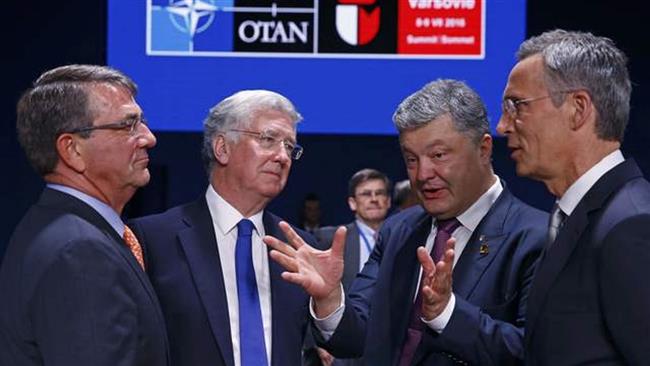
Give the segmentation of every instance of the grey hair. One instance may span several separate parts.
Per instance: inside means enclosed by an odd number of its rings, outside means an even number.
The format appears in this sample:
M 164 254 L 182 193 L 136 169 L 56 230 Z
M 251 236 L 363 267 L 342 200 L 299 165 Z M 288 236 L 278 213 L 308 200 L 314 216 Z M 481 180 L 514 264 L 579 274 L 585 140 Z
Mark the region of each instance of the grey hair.
M 17 132 L 19 142 L 33 168 L 43 176 L 53 171 L 59 159 L 55 144 L 59 135 L 65 132 L 92 125 L 97 113 L 92 106 L 93 85 L 102 84 L 110 84 L 125 88 L 134 97 L 137 91 L 137 86 L 129 77 L 117 70 L 106 66 L 73 64 L 55 68 L 44 73 L 34 82 L 33 87 L 24 92 L 17 105 Z M 83 131 L 80 136 L 86 138 L 91 134 Z
M 544 64 L 544 78 L 548 91 L 584 90 L 588 92 L 598 113 L 596 119 L 596 133 L 599 138 L 606 140 L 622 141 L 629 116 L 630 106 L 631 83 L 627 67 L 627 57 L 609 38 L 596 36 L 590 33 L 556 29 L 529 39 L 522 44 L 517 53 L 518 61 L 540 54 Z M 564 94 L 557 94 L 552 99 L 555 105 L 559 106 L 564 100 Z
M 400 133 L 406 130 L 417 129 L 444 115 L 449 115 L 457 131 L 467 134 L 477 145 L 484 134 L 489 133 L 489 126 L 486 108 L 479 95 L 467 85 L 464 82 L 450 79 L 439 79 L 427 84 L 422 88 L 402 101 L 393 115 L 394 124 Z
M 203 163 L 209 175 L 215 163 L 215 158 L 212 145 L 215 137 L 219 135 L 224 134 L 233 129 L 244 129 L 248 128 L 259 112 L 270 110 L 278 111 L 286 114 L 294 125 L 294 130 L 296 124 L 302 120 L 302 117 L 290 100 L 278 93 L 267 90 L 242 90 L 222 100 L 218 104 L 211 108 L 203 123 L 204 128 L 202 152 Z M 237 141 L 238 135 L 228 135 L 231 141 Z

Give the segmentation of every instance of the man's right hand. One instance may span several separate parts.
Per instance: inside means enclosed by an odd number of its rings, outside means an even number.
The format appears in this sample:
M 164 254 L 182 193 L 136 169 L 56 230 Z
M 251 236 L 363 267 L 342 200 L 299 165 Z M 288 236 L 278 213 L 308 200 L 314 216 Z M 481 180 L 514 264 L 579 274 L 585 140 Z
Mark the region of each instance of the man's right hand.
M 342 294 L 341 282 L 344 266 L 343 256 L 345 243 L 346 227 L 339 227 L 335 232 L 331 248 L 324 251 L 316 249 L 305 243 L 303 239 L 292 229 L 288 223 L 281 221 L 278 225 L 287 238 L 289 243 L 283 242 L 272 236 L 264 236 L 263 241 L 272 248 L 270 257 L 284 267 L 286 271 L 282 273 L 282 278 L 303 288 L 313 299 L 314 310 L 318 318 L 325 318 L 336 310 L 341 303 Z

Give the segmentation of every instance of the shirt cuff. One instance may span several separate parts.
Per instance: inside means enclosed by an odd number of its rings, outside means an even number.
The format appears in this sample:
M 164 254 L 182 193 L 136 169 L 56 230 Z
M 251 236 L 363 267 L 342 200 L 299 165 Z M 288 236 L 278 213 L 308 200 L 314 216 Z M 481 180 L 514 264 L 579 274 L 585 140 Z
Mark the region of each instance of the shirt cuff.
M 345 307 L 345 294 L 343 288 L 341 284 L 341 301 L 338 308 L 326 317 L 322 318 L 317 318 L 313 309 L 313 298 L 310 298 L 309 309 L 311 316 L 314 320 L 314 323 L 317 329 L 319 330 L 325 341 L 329 340 L 333 334 L 341 320 L 342 319 Z
M 423 318 L 420 319 L 430 328 L 439 334 L 443 332 L 444 329 L 448 323 L 453 313 L 455 306 L 455 295 L 452 293 L 449 301 L 444 310 L 436 317 L 429 321 L 427 321 Z

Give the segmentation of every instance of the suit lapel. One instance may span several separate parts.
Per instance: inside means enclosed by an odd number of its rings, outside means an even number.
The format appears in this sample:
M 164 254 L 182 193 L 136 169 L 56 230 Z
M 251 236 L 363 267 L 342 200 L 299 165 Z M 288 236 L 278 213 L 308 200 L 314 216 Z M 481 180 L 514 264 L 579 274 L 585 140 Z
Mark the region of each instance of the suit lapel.
M 424 212 L 414 220 L 413 230 L 402 236 L 407 238 L 401 247 L 397 250 L 393 267 L 393 273 L 389 299 L 392 318 L 391 323 L 391 334 L 398 335 L 390 338 L 396 341 L 392 348 L 399 350 L 402 346 L 410 318 L 417 285 L 420 266 L 416 253 L 418 247 L 425 246 L 427 238 L 431 230 L 432 220 L 431 216 Z M 391 244 L 401 244 L 396 242 Z
M 453 292 L 458 296 L 464 299 L 468 299 L 480 281 L 481 277 L 491 262 L 497 257 L 500 250 L 503 246 L 504 241 L 507 237 L 507 233 L 504 233 L 504 225 L 507 213 L 512 203 L 512 196 L 505 187 L 500 196 L 495 202 L 474 231 L 464 249 L 453 271 Z
M 122 258 L 123 258 L 144 288 L 155 307 L 162 322 L 163 317 L 154 291 L 149 280 L 125 242 L 108 222 L 94 209 L 89 205 L 75 197 L 66 193 L 49 188 L 45 188 L 38 203 L 45 206 L 52 206 L 72 213 L 82 218 L 88 222 L 106 235 L 108 241 L 112 243 Z
M 347 226 L 346 243 L 344 257 L 345 266 L 342 280 L 344 284 L 350 285 L 356 276 L 360 269 L 359 267 L 360 257 L 360 252 L 359 231 L 356 224 L 353 222 Z
M 179 231 L 178 238 L 185 253 L 192 276 L 210 323 L 211 329 L 227 365 L 233 366 L 234 362 L 227 300 L 221 265 L 211 217 L 205 199 L 201 199 L 195 206 L 188 210 L 188 214 L 184 219 L 189 228 Z
M 626 160 L 602 176 L 581 200 L 572 213 L 566 220 L 559 232 L 555 242 L 545 248 L 531 287 L 527 308 L 526 344 L 528 343 L 533 332 L 541 309 L 551 286 L 566 264 L 579 243 L 580 237 L 589 225 L 589 213 L 601 208 L 610 196 L 629 180 L 643 176 L 633 160 Z
M 285 271 L 283 267 L 275 261 L 269 257 L 268 261 L 269 265 L 271 292 L 272 326 L 272 348 L 271 365 L 285 365 L 289 359 L 293 359 L 295 356 L 286 354 L 292 350 L 290 343 L 294 343 L 295 339 L 288 339 L 287 333 L 296 321 L 296 312 L 292 309 L 293 307 L 300 308 L 306 306 L 307 295 L 300 299 L 295 296 L 298 287 L 281 278 L 281 273 Z M 279 218 L 265 211 L 263 217 L 263 222 L 266 234 L 274 237 L 284 242 L 287 241 L 285 236 L 278 227 Z M 271 248 L 267 246 L 267 252 L 270 252 Z M 300 301 L 300 304 L 296 304 L 295 301 Z

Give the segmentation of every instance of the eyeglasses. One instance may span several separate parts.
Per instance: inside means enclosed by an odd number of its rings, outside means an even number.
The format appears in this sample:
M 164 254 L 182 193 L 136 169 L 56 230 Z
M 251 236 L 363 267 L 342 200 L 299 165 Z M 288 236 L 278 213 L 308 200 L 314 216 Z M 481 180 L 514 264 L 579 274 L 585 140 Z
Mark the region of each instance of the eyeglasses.
M 387 191 L 383 189 L 373 191 L 371 190 L 365 190 L 360 192 L 355 195 L 364 199 L 370 199 L 374 197 L 372 196 L 375 196 L 379 198 L 383 198 L 388 196 L 388 192 Z
M 135 117 L 112 123 L 105 124 L 94 126 L 83 127 L 74 129 L 65 132 L 69 133 L 81 133 L 95 130 L 99 130 L 103 129 L 108 130 L 124 130 L 130 135 L 135 135 L 136 131 L 137 131 L 140 124 L 147 125 L 147 120 L 143 117 Z
M 543 96 L 522 99 L 510 98 L 504 98 L 502 102 L 502 112 L 508 115 L 509 118 L 514 119 L 518 117 L 519 110 L 519 106 L 528 104 L 532 102 L 550 98 L 556 95 L 570 93 L 577 90 L 567 90 L 561 91 L 553 92 Z
M 235 132 L 247 134 L 255 137 L 259 144 L 262 148 L 271 150 L 281 143 L 290 159 L 296 160 L 300 159 L 304 151 L 303 147 L 292 141 L 291 140 L 283 139 L 278 132 L 271 130 L 265 130 L 260 132 L 237 129 L 232 129 L 228 132 Z

